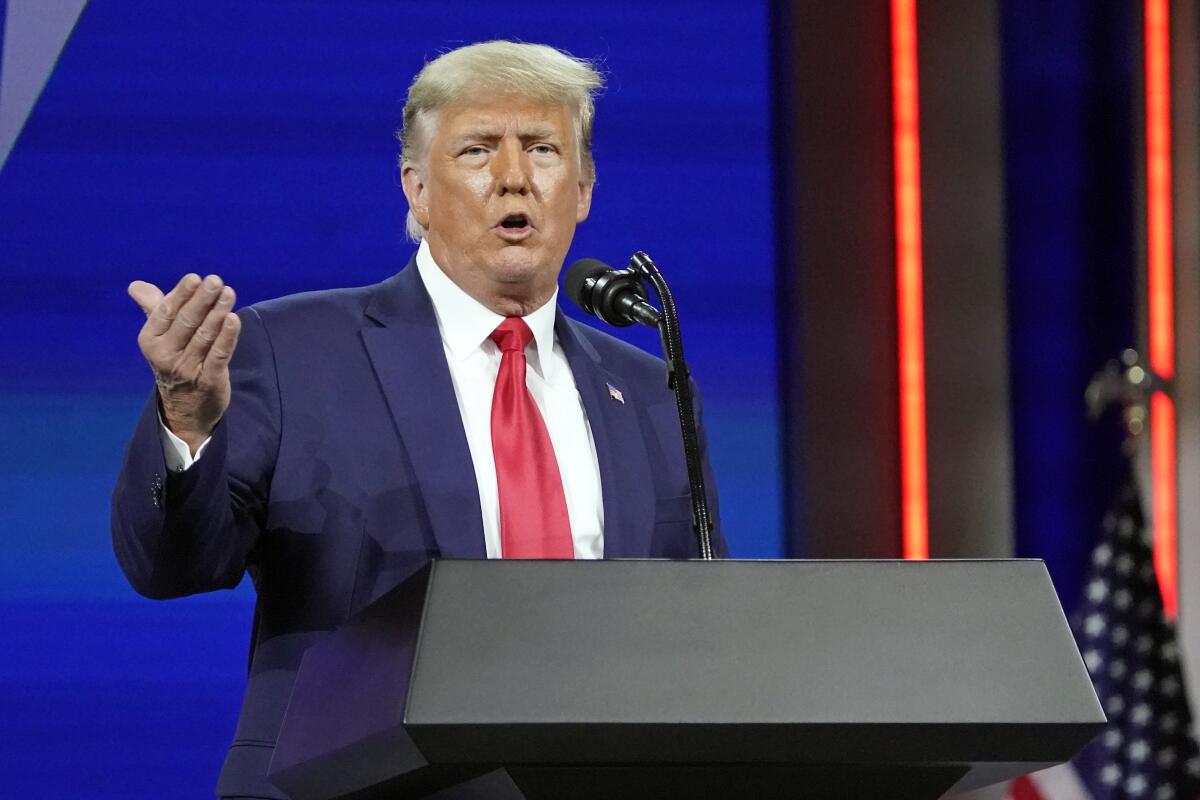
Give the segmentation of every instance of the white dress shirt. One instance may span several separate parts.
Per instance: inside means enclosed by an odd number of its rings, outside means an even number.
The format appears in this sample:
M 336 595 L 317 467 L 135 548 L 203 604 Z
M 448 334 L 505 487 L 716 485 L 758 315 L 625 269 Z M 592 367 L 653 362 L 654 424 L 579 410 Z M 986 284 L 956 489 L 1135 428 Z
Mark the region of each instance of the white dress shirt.
M 501 358 L 500 350 L 488 337 L 504 318 L 479 303 L 451 281 L 434 261 L 427 244 L 422 241 L 416 257 L 416 266 L 432 301 L 457 402 L 474 467 L 480 501 L 487 557 L 501 558 L 498 492 L 490 429 L 492 397 Z M 569 364 L 554 335 L 557 291 L 546 304 L 523 318 L 534 335 L 526 350 L 527 364 L 526 384 L 545 422 L 559 467 L 572 533 L 575 559 L 600 559 L 603 555 L 603 509 L 601 479 L 592 433 Z M 184 470 L 202 456 L 207 440 L 192 458 L 187 445 L 159 422 L 167 468 L 176 471 Z

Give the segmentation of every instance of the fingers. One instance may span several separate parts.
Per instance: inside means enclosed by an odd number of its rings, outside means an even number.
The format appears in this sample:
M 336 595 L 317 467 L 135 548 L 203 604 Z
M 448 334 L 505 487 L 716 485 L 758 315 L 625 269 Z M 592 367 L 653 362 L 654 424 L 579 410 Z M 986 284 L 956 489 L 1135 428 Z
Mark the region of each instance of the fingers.
M 234 290 L 226 285 L 216 295 L 216 301 L 208 311 L 186 344 L 182 360 L 185 365 L 200 364 L 205 361 L 212 346 L 218 337 L 226 318 L 232 310 L 236 298 Z M 177 322 L 183 323 L 185 315 L 191 312 L 186 306 L 180 313 Z M 207 284 L 201 291 L 207 291 Z
M 143 328 L 143 335 L 153 337 L 161 336 L 170 328 L 182 304 L 191 297 L 200 283 L 200 278 L 192 272 L 182 277 L 170 292 L 163 296 L 156 287 L 141 281 L 136 281 L 130 284 L 129 293 L 148 315 L 147 321 Z M 158 292 L 156 300 L 148 309 L 143 300 L 148 301 L 155 296 Z M 142 287 L 151 287 L 152 291 Z
M 236 295 L 231 287 L 226 287 L 219 276 L 210 275 L 204 280 L 192 272 L 181 278 L 174 288 L 164 296 L 156 286 L 142 281 L 133 281 L 127 291 L 148 316 L 138 339 L 140 348 L 154 370 L 160 387 L 199 380 L 214 344 L 220 341 L 222 351 L 213 357 L 214 363 L 227 362 L 236 343 L 240 322 L 231 312 L 236 301 Z
M 212 308 L 221 296 L 224 285 L 220 277 L 215 275 L 209 275 L 198 286 L 194 286 L 189 297 L 183 301 L 168 328 L 161 334 L 163 346 L 173 351 L 182 351 L 186 348 Z M 168 300 L 159 307 L 173 304 Z M 185 276 L 185 281 L 192 276 Z
M 127 293 L 139 306 L 148 317 L 164 296 L 161 290 L 156 286 L 147 282 L 137 280 L 130 283 L 127 289 Z
M 220 329 L 207 354 L 204 364 L 204 370 L 210 374 L 218 370 L 227 368 L 231 357 L 235 349 L 241 325 L 241 319 L 234 313 L 225 313 Z

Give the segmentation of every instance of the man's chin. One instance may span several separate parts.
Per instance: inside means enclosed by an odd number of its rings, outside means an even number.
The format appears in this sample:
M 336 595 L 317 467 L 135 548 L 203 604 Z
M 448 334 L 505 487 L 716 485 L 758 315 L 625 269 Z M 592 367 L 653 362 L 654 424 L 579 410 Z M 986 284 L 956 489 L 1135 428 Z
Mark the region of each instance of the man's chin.
M 491 272 L 497 281 L 508 284 L 521 284 L 535 282 L 552 272 L 556 279 L 561 265 L 556 266 L 547 264 L 545 259 L 526 249 L 518 246 L 511 246 L 503 249 L 494 260 Z

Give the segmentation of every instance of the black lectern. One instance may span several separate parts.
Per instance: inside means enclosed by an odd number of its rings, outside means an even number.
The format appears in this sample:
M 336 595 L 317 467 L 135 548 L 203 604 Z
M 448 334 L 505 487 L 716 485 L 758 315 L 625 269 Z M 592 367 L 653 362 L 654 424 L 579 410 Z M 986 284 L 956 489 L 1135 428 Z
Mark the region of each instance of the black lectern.
M 1105 719 L 1041 561 L 436 561 L 306 652 L 276 748 L 270 779 L 294 799 L 419 797 L 502 767 L 529 800 L 545 798 L 887 798 L 921 800 L 981 786 L 1067 760 L 1099 731 Z

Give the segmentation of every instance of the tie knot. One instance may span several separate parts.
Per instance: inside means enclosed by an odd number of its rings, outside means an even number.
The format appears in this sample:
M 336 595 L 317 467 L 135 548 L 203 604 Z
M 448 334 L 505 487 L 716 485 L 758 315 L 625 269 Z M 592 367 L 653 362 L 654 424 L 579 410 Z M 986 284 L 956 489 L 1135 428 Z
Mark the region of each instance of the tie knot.
M 524 320 L 518 317 L 508 317 L 490 335 L 491 340 L 496 343 L 502 353 L 513 352 L 523 352 L 533 337 L 532 332 Z

